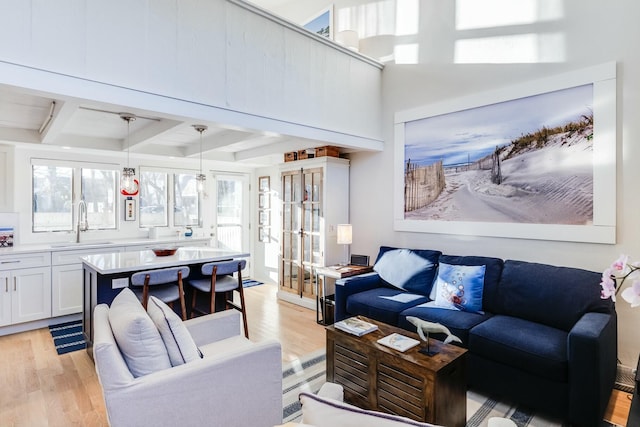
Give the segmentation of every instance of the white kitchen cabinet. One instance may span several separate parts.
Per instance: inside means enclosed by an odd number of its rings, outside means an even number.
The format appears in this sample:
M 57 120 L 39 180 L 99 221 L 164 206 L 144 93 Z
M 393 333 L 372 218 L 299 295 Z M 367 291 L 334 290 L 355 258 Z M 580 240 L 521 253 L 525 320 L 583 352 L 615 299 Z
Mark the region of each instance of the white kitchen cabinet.
M 89 249 L 56 251 L 52 253 L 51 282 L 52 310 L 52 317 L 81 313 L 83 308 L 83 270 L 80 258 L 90 254 L 121 252 L 125 249 L 122 247 L 106 247 Z
M 43 319 L 51 317 L 51 271 L 50 267 L 51 257 L 50 252 L 37 252 L 32 253 L 5 255 L 0 256 L 0 291 L 2 295 L 0 319 L 1 326 Z

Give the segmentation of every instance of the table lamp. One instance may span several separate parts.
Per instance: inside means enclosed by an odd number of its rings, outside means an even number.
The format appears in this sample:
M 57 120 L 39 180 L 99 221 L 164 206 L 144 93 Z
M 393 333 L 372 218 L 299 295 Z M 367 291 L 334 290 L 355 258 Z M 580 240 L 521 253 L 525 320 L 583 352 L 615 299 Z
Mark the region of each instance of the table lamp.
M 352 224 L 337 224 L 337 244 L 344 245 L 344 262 L 340 265 L 348 265 L 348 247 L 352 242 Z

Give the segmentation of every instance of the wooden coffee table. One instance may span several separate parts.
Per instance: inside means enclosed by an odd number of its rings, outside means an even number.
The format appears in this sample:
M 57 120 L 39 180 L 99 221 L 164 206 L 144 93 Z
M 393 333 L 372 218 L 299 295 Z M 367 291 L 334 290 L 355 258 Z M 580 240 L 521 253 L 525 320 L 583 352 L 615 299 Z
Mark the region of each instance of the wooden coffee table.
M 360 337 L 335 329 L 333 325 L 326 327 L 327 353 L 327 381 L 343 385 L 345 401 L 364 409 L 370 409 L 403 416 L 416 420 L 451 427 L 464 427 L 466 423 L 466 350 L 434 339 L 430 339 L 430 349 L 440 352 L 432 357 L 419 353 L 420 345 L 408 350 L 403 353 L 377 343 L 377 340 L 394 332 L 417 339 L 417 334 L 363 317 L 359 317 L 366 321 L 377 324 L 379 329 Z

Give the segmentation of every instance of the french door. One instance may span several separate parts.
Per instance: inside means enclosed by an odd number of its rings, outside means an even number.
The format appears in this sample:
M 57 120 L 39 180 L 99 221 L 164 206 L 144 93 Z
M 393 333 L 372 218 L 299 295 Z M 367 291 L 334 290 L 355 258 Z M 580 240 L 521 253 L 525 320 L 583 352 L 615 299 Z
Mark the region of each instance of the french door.
M 249 180 L 247 175 L 227 175 L 217 174 L 213 177 L 216 191 L 214 201 L 215 205 L 213 210 L 214 214 L 213 222 L 216 231 L 214 235 L 213 246 L 217 248 L 228 249 L 236 251 L 248 251 L 250 246 L 249 241 L 249 195 L 248 186 Z
M 282 172 L 282 216 L 283 220 L 282 229 L 281 266 L 282 270 L 281 279 L 281 289 L 301 296 L 315 297 L 316 288 L 314 268 L 323 264 L 323 250 L 321 236 L 323 214 L 322 210 L 323 178 L 323 168 L 313 168 Z

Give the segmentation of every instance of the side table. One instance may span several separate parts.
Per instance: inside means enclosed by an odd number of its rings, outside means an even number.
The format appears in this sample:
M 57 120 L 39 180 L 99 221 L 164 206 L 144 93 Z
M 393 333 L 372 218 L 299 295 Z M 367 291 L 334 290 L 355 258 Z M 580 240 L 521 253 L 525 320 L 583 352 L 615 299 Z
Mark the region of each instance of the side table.
M 320 292 L 316 288 L 316 322 L 322 325 L 328 325 L 333 324 L 333 314 L 328 315 L 329 308 L 333 308 L 334 303 L 332 299 L 333 295 L 326 295 L 326 278 L 337 279 L 344 278 L 366 273 L 373 271 L 373 266 L 350 265 L 338 265 L 315 268 L 316 281 L 315 279 L 316 286 L 321 286 Z M 319 276 L 322 276 L 322 286 L 319 285 Z

